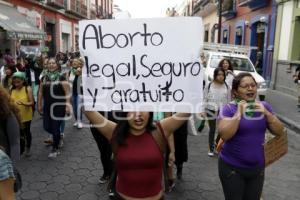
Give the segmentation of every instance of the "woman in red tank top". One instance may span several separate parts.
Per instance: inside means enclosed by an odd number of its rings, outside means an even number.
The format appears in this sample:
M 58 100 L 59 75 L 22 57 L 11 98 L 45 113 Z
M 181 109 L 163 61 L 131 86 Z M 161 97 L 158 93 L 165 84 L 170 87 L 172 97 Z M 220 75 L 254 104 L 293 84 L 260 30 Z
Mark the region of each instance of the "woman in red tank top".
M 121 198 L 121 199 L 132 200 L 160 200 L 163 196 L 162 178 L 163 170 L 163 158 L 158 143 L 167 143 L 166 139 L 187 120 L 190 114 L 186 113 L 178 113 L 162 120 L 157 125 L 158 127 L 153 126 L 152 117 L 153 113 L 145 112 L 133 112 L 123 113 L 119 116 L 114 116 L 119 120 L 118 124 L 107 119 L 99 113 L 95 111 L 85 111 L 85 114 L 90 121 L 111 143 L 116 150 L 115 158 L 117 171 L 118 172 L 116 184 L 116 189 Z M 158 129 L 161 135 L 155 139 L 152 134 L 155 129 Z

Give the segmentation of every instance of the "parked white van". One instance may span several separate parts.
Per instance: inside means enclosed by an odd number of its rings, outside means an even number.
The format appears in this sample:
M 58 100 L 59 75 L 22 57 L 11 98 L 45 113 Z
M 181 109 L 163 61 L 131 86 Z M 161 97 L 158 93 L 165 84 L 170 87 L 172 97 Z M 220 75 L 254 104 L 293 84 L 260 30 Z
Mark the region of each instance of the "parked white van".
M 213 80 L 213 75 L 214 71 L 218 66 L 220 61 L 225 58 L 230 60 L 235 74 L 236 75 L 242 72 L 247 72 L 251 74 L 254 78 L 258 84 L 258 96 L 260 100 L 264 100 L 266 95 L 267 89 L 267 84 L 262 76 L 257 73 L 253 64 L 249 58 L 250 51 L 250 47 L 230 45 L 218 44 L 205 44 L 203 48 L 204 53 L 206 60 L 205 75 L 204 79 L 206 84 Z

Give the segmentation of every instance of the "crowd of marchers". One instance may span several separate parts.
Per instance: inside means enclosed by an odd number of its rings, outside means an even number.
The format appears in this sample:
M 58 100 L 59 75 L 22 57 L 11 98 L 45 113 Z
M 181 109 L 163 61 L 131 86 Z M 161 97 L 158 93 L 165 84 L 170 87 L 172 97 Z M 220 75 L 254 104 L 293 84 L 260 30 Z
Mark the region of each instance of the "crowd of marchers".
M 32 142 L 31 124 L 34 114 L 39 114 L 43 119 L 43 128 L 47 134 L 44 144 L 53 146 L 48 159 L 54 159 L 61 154 L 64 142 L 65 123 L 69 115 L 74 115 L 75 120 L 74 125 L 79 129 L 83 128 L 82 117 L 83 113 L 91 123 L 90 129 L 99 149 L 103 173 L 99 180 L 100 184 L 108 183 L 109 187 L 108 195 L 113 199 L 140 200 L 152 200 L 164 199 L 166 193 L 171 192 L 175 185 L 176 181 L 181 181 L 184 176 L 183 164 L 188 161 L 188 147 L 187 138 L 189 133 L 196 135 L 206 120 L 209 128 L 208 147 L 208 157 L 218 156 L 218 169 L 220 181 L 226 200 L 259 200 L 263 190 L 265 166 L 262 145 L 267 128 L 274 135 L 282 135 L 284 127 L 274 114 L 272 107 L 269 103 L 257 100 L 257 83 L 250 73 L 240 73 L 235 75 L 230 60 L 226 59 L 221 60 L 218 67 L 214 70 L 213 79 L 202 87 L 205 105 L 203 112 L 198 114 L 180 113 L 142 112 L 107 112 L 85 111 L 83 104 L 82 69 L 84 62 L 78 53 L 59 53 L 54 57 L 48 57 L 45 53 L 38 57 L 27 56 L 14 59 L 8 51 L 0 59 L 1 64 L 0 109 L 0 164 L 0 200 L 8 200 L 15 199 L 14 191 L 18 189 L 16 185 L 18 177 L 22 173 L 21 169 L 15 170 L 15 164 L 21 159 L 25 159 L 34 153 L 31 149 Z M 200 62 L 205 66 L 205 59 Z M 177 167 L 173 173 L 173 165 Z

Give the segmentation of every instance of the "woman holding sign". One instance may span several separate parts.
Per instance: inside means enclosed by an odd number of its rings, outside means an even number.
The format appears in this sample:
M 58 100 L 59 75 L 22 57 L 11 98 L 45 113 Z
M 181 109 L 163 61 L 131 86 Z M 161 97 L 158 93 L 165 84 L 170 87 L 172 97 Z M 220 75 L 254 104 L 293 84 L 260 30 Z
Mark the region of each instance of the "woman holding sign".
M 218 128 L 220 136 L 225 142 L 222 148 L 219 159 L 219 176 L 222 184 L 225 197 L 226 200 L 259 200 L 262 192 L 264 180 L 264 156 L 263 145 L 266 131 L 268 128 L 273 135 L 281 135 L 284 128 L 282 124 L 273 113 L 271 105 L 265 102 L 256 101 L 257 89 L 257 84 L 251 74 L 247 73 L 241 73 L 233 79 L 232 90 L 232 94 L 235 100 L 224 106 L 219 115 L 220 120 L 219 123 Z
M 168 144 L 166 138 L 167 138 L 189 118 L 190 114 L 186 113 L 178 113 L 162 120 L 154 126 L 152 122 L 153 117 L 153 113 L 145 112 L 127 112 L 122 113 L 118 124 L 108 120 L 99 113 L 95 111 L 84 111 L 87 117 L 93 125 L 97 127 L 100 133 L 101 133 L 111 142 L 115 158 L 117 173 L 116 189 L 121 199 L 132 200 L 158 200 L 163 198 L 162 176 L 163 166 L 162 145 Z

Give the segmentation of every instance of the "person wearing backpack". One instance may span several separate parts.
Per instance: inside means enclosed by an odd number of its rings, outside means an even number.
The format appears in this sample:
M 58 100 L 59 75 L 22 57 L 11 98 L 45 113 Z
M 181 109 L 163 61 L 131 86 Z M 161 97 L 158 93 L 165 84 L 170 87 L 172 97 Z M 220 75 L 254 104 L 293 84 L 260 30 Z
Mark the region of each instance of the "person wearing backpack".
M 132 199 L 136 200 L 157 199 L 163 199 L 162 177 L 163 165 L 163 158 L 159 143 L 163 144 L 167 144 L 167 138 L 189 118 L 190 114 L 188 113 L 177 113 L 162 120 L 154 126 L 153 123 L 153 112 L 123 112 L 117 124 L 107 119 L 97 111 L 85 111 L 85 114 L 92 124 L 97 127 L 100 133 L 104 135 L 111 143 L 115 153 L 115 158 L 117 174 L 116 183 L 116 191 L 120 197 L 119 199 Z
M 230 89 L 232 87 L 232 83 L 235 76 L 233 72 L 233 69 L 231 61 L 229 59 L 225 58 L 226 59 L 222 59 L 219 63 L 218 68 L 220 68 L 224 70 L 225 72 L 225 81 L 228 87 L 229 85 Z
M 213 155 L 214 157 L 215 143 L 215 136 L 217 119 L 217 115 L 221 107 L 231 101 L 231 91 L 225 81 L 225 71 L 221 68 L 217 68 L 214 70 L 213 81 L 207 85 L 204 91 L 204 98 L 206 115 L 208 119 L 209 129 L 209 147 L 208 156 L 212 157 Z
M 25 156 L 29 156 L 31 155 L 30 150 L 31 148 L 32 136 L 30 128 L 31 128 L 31 123 L 33 116 L 33 111 L 34 101 L 31 87 L 27 86 L 25 73 L 20 71 L 14 73 L 12 79 L 13 77 L 11 93 L 11 97 L 15 102 L 20 112 L 21 122 L 22 123 L 21 128 L 21 153 L 22 155 L 24 151 L 25 152 Z

